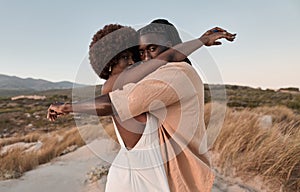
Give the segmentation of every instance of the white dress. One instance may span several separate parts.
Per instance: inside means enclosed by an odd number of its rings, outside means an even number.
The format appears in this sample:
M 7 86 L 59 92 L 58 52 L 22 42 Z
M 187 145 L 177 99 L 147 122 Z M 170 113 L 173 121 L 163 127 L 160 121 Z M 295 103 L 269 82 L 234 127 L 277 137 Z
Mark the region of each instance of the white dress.
M 121 146 L 121 149 L 112 163 L 107 177 L 106 192 L 118 192 L 122 191 L 129 192 L 166 192 L 170 191 L 164 167 L 159 145 L 157 119 L 152 115 L 147 113 L 147 122 L 143 134 L 138 142 L 133 149 L 129 150 L 126 148 L 122 139 L 115 124 L 114 125 L 116 134 L 119 142 Z

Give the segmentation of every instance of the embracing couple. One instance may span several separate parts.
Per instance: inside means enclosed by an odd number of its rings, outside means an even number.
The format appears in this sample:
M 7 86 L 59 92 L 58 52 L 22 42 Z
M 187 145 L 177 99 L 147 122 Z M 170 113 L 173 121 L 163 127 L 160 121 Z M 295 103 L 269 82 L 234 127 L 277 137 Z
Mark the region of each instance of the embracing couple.
M 107 178 L 106 191 L 110 192 L 119 191 L 170 191 L 174 192 L 197 191 L 211 191 L 214 177 L 207 154 L 206 133 L 204 122 L 204 90 L 202 81 L 189 60 L 187 56 L 202 46 L 212 46 L 222 44 L 217 40 L 224 39 L 232 42 L 235 38 L 235 34 L 232 34 L 221 28 L 217 27 L 207 31 L 199 38 L 182 43 L 177 30 L 171 23 L 164 19 L 157 19 L 137 31 L 131 28 L 115 24 L 107 25 L 95 34 L 90 45 L 89 56 L 92 67 L 99 77 L 106 80 L 102 88 L 102 95 L 90 100 L 80 101 L 75 103 L 53 104 L 49 107 L 47 118 L 53 122 L 60 116 L 71 112 L 93 114 L 100 116 L 112 116 L 116 134 L 121 148 L 111 165 Z

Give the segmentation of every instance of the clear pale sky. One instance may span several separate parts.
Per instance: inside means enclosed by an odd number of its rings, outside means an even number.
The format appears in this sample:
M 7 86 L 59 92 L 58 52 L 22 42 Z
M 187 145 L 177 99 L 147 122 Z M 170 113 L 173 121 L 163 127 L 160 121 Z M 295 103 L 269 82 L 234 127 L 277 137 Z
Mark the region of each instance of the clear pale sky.
M 176 1 L 172 0 L 160 1 L 113 1 L 89 0 L 85 1 L 57 0 L 48 1 L 44 0 L 0 0 L 0 58 L 1 74 L 14 75 L 24 78 L 28 77 L 39 78 L 57 82 L 63 80 L 74 81 L 80 65 L 87 56 L 89 44 L 94 33 L 107 24 L 114 23 L 133 26 L 146 24 L 157 18 L 166 18 L 179 28 L 194 37 L 198 37 L 207 30 L 215 26 L 221 26 L 229 31 L 238 33 L 235 43 L 224 43 L 221 47 L 207 48 L 212 57 L 219 67 L 224 83 L 276 89 L 289 86 L 300 87 L 300 0 L 269 0 L 261 1 L 257 0 L 249 1 L 228 0 L 224 1 Z M 97 78 L 94 73 L 90 73 L 93 78 Z M 90 66 L 86 63 L 87 69 Z

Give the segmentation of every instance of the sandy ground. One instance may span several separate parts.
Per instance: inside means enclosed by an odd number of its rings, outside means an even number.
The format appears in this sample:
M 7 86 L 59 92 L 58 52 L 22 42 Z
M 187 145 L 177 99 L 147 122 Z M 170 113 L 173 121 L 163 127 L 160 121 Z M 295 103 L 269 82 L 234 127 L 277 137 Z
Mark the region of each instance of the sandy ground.
M 38 167 L 34 170 L 28 172 L 19 179 L 0 181 L 0 192 L 77 192 L 101 192 L 105 190 L 106 176 L 94 183 L 85 182 L 87 178 L 86 174 L 93 167 L 100 164 L 107 165 L 109 164 L 95 154 L 106 154 L 107 157 L 111 155 L 111 159 L 117 150 L 116 146 L 104 139 L 100 140 L 97 139 L 89 144 L 80 148 L 73 152 L 55 159 L 51 162 Z M 229 182 L 217 174 L 212 192 L 255 192 L 256 190 L 250 187 L 237 182 Z M 97 146 L 107 146 L 105 147 L 95 147 Z
M 0 181 L 0 191 L 3 192 L 60 192 L 70 192 L 93 191 L 87 189 L 97 189 L 97 191 L 104 191 L 103 179 L 98 182 L 99 185 L 86 183 L 85 180 L 87 179 L 86 174 L 91 168 L 99 164 L 107 165 L 107 163 L 97 156 L 90 148 L 93 148 L 93 144 L 94 145 L 102 146 L 107 144 L 105 140 L 95 140 L 87 146 L 82 147 L 73 152 L 58 158 L 49 163 L 40 166 L 34 170 L 30 171 L 26 173 L 19 179 Z M 115 148 L 112 146 L 110 146 L 105 149 L 100 149 L 102 153 L 110 152 Z

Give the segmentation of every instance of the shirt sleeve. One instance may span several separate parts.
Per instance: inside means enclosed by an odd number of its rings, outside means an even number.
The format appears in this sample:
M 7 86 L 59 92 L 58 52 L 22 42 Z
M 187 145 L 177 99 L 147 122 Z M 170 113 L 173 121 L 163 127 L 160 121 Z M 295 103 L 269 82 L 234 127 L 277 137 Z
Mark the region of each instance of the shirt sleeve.
M 161 67 L 155 71 L 144 78 L 144 79 L 137 83 L 131 83 L 124 86 L 122 90 L 116 90 L 109 93 L 110 98 L 113 105 L 121 120 L 123 121 L 136 116 L 145 112 L 157 110 L 163 107 L 166 107 L 175 103 L 181 100 L 189 98 L 195 95 L 199 91 L 197 85 L 196 81 L 201 81 L 196 71 L 188 64 L 184 62 L 173 62 Z

